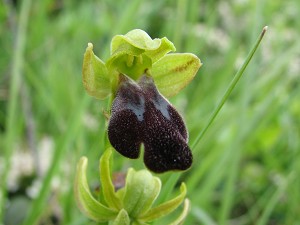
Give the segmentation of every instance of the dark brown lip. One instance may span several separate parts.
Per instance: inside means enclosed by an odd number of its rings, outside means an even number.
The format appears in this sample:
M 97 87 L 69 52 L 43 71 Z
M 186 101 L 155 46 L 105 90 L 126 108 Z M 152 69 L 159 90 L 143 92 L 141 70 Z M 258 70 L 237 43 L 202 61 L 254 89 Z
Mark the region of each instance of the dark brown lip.
M 187 143 L 188 139 L 188 134 L 183 119 L 177 111 L 159 92 L 156 87 L 152 78 L 144 74 L 137 83 L 128 78 L 122 78 L 116 97 L 112 105 L 111 116 L 108 128 L 108 136 L 111 144 L 119 153 L 128 158 L 135 159 L 139 157 L 141 145 L 143 142 L 145 151 L 144 156 L 144 161 L 147 168 L 153 172 L 160 173 L 172 170 L 186 170 L 191 166 L 193 157 L 190 149 Z

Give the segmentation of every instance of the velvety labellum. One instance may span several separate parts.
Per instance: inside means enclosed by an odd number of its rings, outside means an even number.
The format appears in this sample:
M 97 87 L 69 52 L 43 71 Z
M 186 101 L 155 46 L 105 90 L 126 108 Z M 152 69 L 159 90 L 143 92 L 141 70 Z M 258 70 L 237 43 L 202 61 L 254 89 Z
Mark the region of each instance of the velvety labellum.
M 111 117 L 109 122 L 108 131 L 108 137 L 113 147 L 121 154 L 126 157 L 134 159 L 139 158 L 141 144 L 143 143 L 145 151 L 144 156 L 144 161 L 147 168 L 154 172 L 160 173 L 172 170 L 186 170 L 192 165 L 192 152 L 187 144 L 188 136 L 186 128 L 182 118 L 176 110 L 158 91 L 154 83 L 152 78 L 146 75 L 142 76 L 138 83 L 123 75 L 122 76 L 120 85 L 115 99 L 112 105 Z

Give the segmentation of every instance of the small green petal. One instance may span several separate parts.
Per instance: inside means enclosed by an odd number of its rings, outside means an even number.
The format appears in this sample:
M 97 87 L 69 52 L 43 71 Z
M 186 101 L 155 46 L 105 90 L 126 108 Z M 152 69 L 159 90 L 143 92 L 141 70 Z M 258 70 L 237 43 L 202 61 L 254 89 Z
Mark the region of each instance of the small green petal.
M 112 224 L 113 225 L 130 225 L 130 219 L 127 212 L 125 211 L 127 210 L 122 209 L 121 210 L 116 218 Z
M 109 61 L 113 61 L 117 58 L 125 54 L 135 56 L 137 56 L 142 54 L 146 51 L 143 49 L 141 49 L 127 43 L 125 43 L 121 45 L 116 49 L 115 49 L 113 53 L 108 60 L 109 63 Z
M 153 63 L 157 61 L 169 52 L 176 50 L 172 42 L 170 42 L 167 38 L 157 39 L 152 39 L 146 32 L 136 29 L 131 31 L 124 35 L 117 35 L 113 37 L 111 44 L 111 56 L 108 60 L 106 64 L 109 71 L 116 71 L 127 75 L 136 81 L 147 69 L 151 69 Z
M 152 40 L 150 36 L 145 32 L 141 30 L 138 29 L 131 31 L 125 35 L 117 35 L 113 38 L 111 46 L 111 58 L 115 58 L 109 60 L 113 60 L 123 54 L 133 55 L 136 56 L 140 55 L 144 53 L 151 59 L 153 63 L 161 58 L 169 52 L 176 51 L 174 44 L 165 37 L 161 39 L 156 39 Z
M 113 219 L 117 216 L 117 212 L 108 208 L 96 200 L 92 195 L 88 186 L 86 175 L 86 173 L 88 161 L 86 157 L 82 157 L 79 162 L 77 166 L 76 176 L 74 185 L 74 189 L 76 201 L 78 206 L 82 213 L 83 213 L 89 218 L 95 221 L 100 222 L 106 222 Z
M 185 87 L 194 77 L 202 64 L 200 60 L 196 55 L 189 53 L 182 53 L 178 54 L 168 54 L 153 64 L 151 72 L 156 85 L 159 90 L 164 96 L 168 97 L 176 95 L 179 91 Z
M 148 170 L 144 170 L 136 171 L 130 168 L 127 175 L 125 188 L 124 199 L 123 198 L 124 207 L 132 218 L 137 218 L 141 214 L 146 213 L 150 208 L 154 201 L 157 197 L 160 191 L 161 186 L 161 182 L 158 178 L 153 176 Z
M 135 29 L 131 31 L 124 35 L 117 35 L 113 37 L 111 44 L 111 54 L 114 54 L 117 49 L 119 48 L 123 48 L 124 45 L 131 45 L 139 49 L 148 50 L 152 50 L 157 49 L 161 45 L 161 41 L 160 39 L 156 39 L 152 40 L 150 36 L 144 31 L 139 29 Z
M 186 193 L 186 187 L 184 183 L 182 183 L 180 189 L 181 192 L 180 195 L 170 200 L 155 207 L 151 209 L 145 214 L 140 217 L 139 218 L 140 221 L 144 221 L 149 222 L 155 220 L 168 214 L 175 210 L 183 201 L 185 197 Z
M 184 221 L 187 216 L 190 209 L 190 201 L 187 199 L 185 199 L 184 203 L 184 207 L 182 212 L 176 220 L 169 224 L 170 225 L 179 225 L 183 224 Z
M 118 210 L 120 210 L 122 206 L 121 200 L 117 197 L 111 178 L 110 169 L 110 165 L 109 165 L 111 153 L 112 153 L 111 148 L 110 148 L 105 151 L 103 155 L 100 159 L 100 177 L 102 188 L 104 198 L 109 207 Z
M 152 63 L 154 63 L 164 56 L 168 53 L 172 51 L 176 51 L 174 44 L 165 37 L 161 39 L 161 44 L 158 49 L 152 50 L 146 50 L 145 55 L 147 55 L 150 59 L 151 57 Z
M 103 99 L 107 97 L 111 94 L 111 82 L 107 69 L 105 65 L 93 52 L 93 44 L 89 43 L 85 53 L 84 56 L 83 64 L 82 75 L 83 84 L 88 94 L 99 99 Z

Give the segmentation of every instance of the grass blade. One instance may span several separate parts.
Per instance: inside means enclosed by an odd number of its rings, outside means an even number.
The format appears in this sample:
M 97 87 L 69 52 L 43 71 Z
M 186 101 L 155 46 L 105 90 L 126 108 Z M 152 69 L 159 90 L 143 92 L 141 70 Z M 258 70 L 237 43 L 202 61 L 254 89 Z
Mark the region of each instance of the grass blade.
M 269 27 L 265 26 L 249 54 L 248 55 L 245 61 L 239 70 L 238 70 L 233 79 L 229 85 L 222 98 L 213 112 L 204 128 L 203 129 L 196 138 L 193 144 L 191 145 L 192 149 L 196 148 L 197 145 L 200 141 L 214 120 L 221 109 L 233 90 L 237 83 L 239 81 L 248 65 L 257 49 L 266 32 L 268 28 Z

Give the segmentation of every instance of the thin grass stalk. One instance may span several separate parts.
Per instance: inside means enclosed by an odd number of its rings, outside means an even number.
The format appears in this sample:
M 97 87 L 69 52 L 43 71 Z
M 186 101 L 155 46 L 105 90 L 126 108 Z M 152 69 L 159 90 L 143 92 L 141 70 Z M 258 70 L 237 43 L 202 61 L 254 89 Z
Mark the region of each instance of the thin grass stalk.
M 266 26 L 265 26 L 249 54 L 248 55 L 245 61 L 239 70 L 238 70 L 233 79 L 229 85 L 223 96 L 215 109 L 208 120 L 207 124 L 205 125 L 203 129 L 196 138 L 194 142 L 191 146 L 192 149 L 196 148 L 202 138 L 218 114 L 228 98 L 236 85 L 242 76 L 244 72 L 252 58 L 258 47 L 263 37 L 266 32 L 268 27 Z

